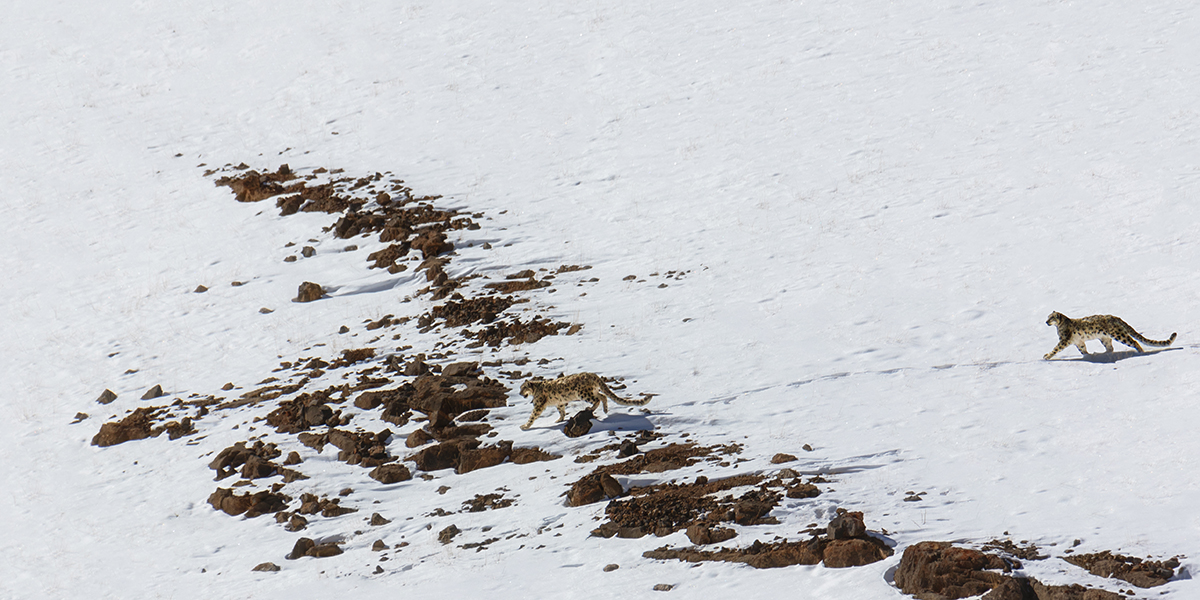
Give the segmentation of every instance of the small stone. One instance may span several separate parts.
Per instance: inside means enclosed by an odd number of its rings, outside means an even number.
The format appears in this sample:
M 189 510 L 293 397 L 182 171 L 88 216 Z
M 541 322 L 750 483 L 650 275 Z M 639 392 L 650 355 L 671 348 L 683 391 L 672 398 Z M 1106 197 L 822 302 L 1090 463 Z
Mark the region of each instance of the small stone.
M 74 418 L 75 419 L 72 424 L 80 422 L 90 417 L 87 413 L 77 412 Z
M 315 547 L 315 542 L 309 538 L 300 538 L 295 544 L 291 553 L 286 558 L 289 560 L 295 560 L 307 555 L 308 551 Z
M 619 569 L 619 565 L 614 563 L 615 564 L 610 564 L 606 565 L 603 569 L 604 572 L 611 572 L 616 570 Z
M 299 259 L 294 255 L 289 255 L 283 259 L 285 263 L 290 263 L 295 262 Z
M 203 285 L 199 285 L 194 291 L 194 293 L 203 293 L 209 290 L 207 287 Z
M 301 251 L 302 257 L 308 258 L 314 256 L 316 252 L 312 246 L 304 246 Z
M 781 464 L 794 461 L 798 459 L 794 455 L 782 453 L 778 453 L 773 456 L 770 462 L 773 464 Z
M 310 282 L 303 282 L 298 289 L 298 296 L 293 300 L 294 302 L 305 303 L 315 301 L 323 297 L 325 293 L 323 288 L 318 284 Z
M 338 333 L 340 334 L 344 334 L 349 332 L 351 330 L 346 326 L 344 325 L 339 328 Z
M 461 530 L 453 524 L 439 532 L 438 539 L 443 545 L 448 544 L 452 541 L 454 537 L 461 533 Z
M 371 550 L 376 552 L 386 550 L 390 548 L 382 539 L 378 539 L 372 544 Z
M 633 456 L 641 452 L 636 443 L 630 439 L 626 439 L 621 442 L 618 453 L 619 457 L 625 458 L 626 457 Z
M 96 400 L 97 403 L 104 404 L 108 404 L 112 402 L 117 398 L 117 394 L 106 388 L 102 393 Z
M 349 245 L 344 248 L 345 253 L 346 252 L 350 252 L 354 251 L 358 249 L 358 245 Z
M 807 443 L 802 446 L 802 449 L 806 451 L 811 452 L 813 451 L 813 448 Z
M 375 569 L 374 574 L 380 574 L 384 573 L 384 571 L 381 566 L 376 565 Z
M 275 311 L 269 308 L 264 307 L 259 310 L 260 314 L 269 314 Z
M 223 385 L 221 389 L 224 391 L 228 391 L 234 389 L 235 385 L 230 382 Z
M 258 565 L 253 568 L 252 571 L 259 572 L 277 572 L 281 570 L 281 567 L 271 562 L 266 562 Z
M 654 591 L 671 591 L 675 585 L 671 584 L 665 584 L 659 583 L 661 584 L 656 584 L 653 588 Z
M 370 519 L 369 524 L 373 526 L 379 526 L 387 524 L 392 521 L 383 517 L 378 513 L 373 513 Z
M 244 285 L 244 282 L 238 281 L 233 281 L 232 283 L 231 281 L 231 286 L 235 287 L 239 287 Z
M 157 384 L 150 389 L 140 398 L 143 400 L 147 400 L 157 398 L 165 395 L 165 394 L 161 386 Z

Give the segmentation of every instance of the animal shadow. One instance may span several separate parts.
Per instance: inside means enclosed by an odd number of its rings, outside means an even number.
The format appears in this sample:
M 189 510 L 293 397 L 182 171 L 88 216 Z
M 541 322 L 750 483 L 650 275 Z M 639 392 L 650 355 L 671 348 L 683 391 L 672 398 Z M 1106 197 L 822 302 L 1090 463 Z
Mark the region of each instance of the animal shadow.
M 1100 353 L 1095 353 L 1069 360 L 1080 361 L 1094 363 L 1113 363 L 1130 358 L 1137 357 L 1146 357 L 1160 353 L 1183 349 L 1177 347 L 1175 348 L 1167 348 L 1160 350 L 1150 350 L 1140 353 L 1133 350 L 1119 351 Z

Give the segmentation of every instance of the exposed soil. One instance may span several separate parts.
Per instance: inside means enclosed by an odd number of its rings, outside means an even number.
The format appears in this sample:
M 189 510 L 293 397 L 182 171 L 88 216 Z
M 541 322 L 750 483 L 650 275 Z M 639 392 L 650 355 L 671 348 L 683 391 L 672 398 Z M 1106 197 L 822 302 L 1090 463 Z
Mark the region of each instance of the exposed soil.
M 1156 587 L 1167 583 L 1174 575 L 1174 570 L 1181 564 L 1176 557 L 1163 561 L 1153 561 L 1115 554 L 1107 550 L 1099 553 L 1064 556 L 1063 560 L 1080 567 L 1097 576 L 1120 579 L 1142 588 Z

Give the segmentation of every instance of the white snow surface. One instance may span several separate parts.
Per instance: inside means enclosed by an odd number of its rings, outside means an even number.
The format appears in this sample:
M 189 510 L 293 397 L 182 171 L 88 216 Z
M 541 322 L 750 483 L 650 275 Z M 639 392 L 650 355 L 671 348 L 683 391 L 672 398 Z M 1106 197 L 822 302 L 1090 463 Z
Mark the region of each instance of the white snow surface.
M 905 547 L 927 539 L 976 546 L 994 538 L 1034 542 L 1052 558 L 1026 562 L 1024 572 L 1047 582 L 1130 589 L 1060 561 L 1066 549 L 1183 560 L 1177 579 L 1136 597 L 1196 598 L 1200 551 L 1200 330 L 1199 158 L 1200 22 L 1193 2 L 934 1 L 558 2 L 42 2 L 10 0 L 0 21 L 0 235 L 1 247 L 0 422 L 0 598 L 391 598 L 645 597 L 657 583 L 673 584 L 670 598 L 901 598 L 890 577 Z M 158 383 L 174 398 L 214 394 L 228 381 L 248 391 L 283 361 L 367 346 L 432 353 L 440 338 L 403 325 L 375 344 L 361 323 L 387 314 L 418 316 L 432 304 L 415 275 L 366 269 L 373 239 L 340 240 L 321 230 L 334 219 L 318 212 L 281 217 L 271 201 L 241 205 L 204 170 L 242 162 L 256 169 L 338 167 L 353 177 L 388 171 L 445 207 L 483 213 L 480 230 L 456 232 L 452 275 L 589 265 L 519 306 L 584 328 L 527 345 L 460 352 L 456 360 L 534 359 L 524 368 L 546 376 L 585 370 L 625 379 L 628 394 L 655 393 L 646 413 L 619 405 L 584 438 L 567 439 L 548 415 L 521 432 L 530 404 L 516 394 L 490 418 L 500 438 L 566 455 L 558 460 L 380 486 L 366 473 L 252 422 L 273 406 L 214 414 L 197 422 L 199 434 L 169 442 L 165 436 L 100 449 L 89 444 L 100 425 L 148 403 L 138 397 Z M 742 443 L 744 463 L 624 478 L 627 485 L 792 468 L 832 479 L 818 498 L 782 502 L 777 525 L 741 527 L 731 546 L 788 537 L 842 508 L 865 511 L 867 526 L 895 543 L 895 556 L 865 567 L 752 569 L 746 565 L 649 560 L 644 550 L 689 544 L 684 534 L 634 539 L 590 537 L 605 503 L 569 509 L 561 494 L 594 466 L 573 459 L 643 426 L 708 444 Z M 355 491 L 342 502 L 361 510 L 289 534 L 269 516 L 249 520 L 212 510 L 212 453 L 255 435 L 302 453 L 310 480 L 289 484 L 286 493 Z M 1071 316 L 1114 313 L 1154 340 L 1179 335 L 1167 350 L 1082 358 L 1074 347 L 1044 362 L 1057 337 L 1044 319 L 1054 309 Z M 340 557 L 283 560 L 299 536 L 345 541 Z M 427 516 L 503 487 L 515 505 L 490 512 Z M 332 297 L 308 305 L 289 302 L 302 280 L 333 287 Z M 374 540 L 409 543 L 378 561 Z M 453 522 L 464 534 L 443 546 L 436 533 Z M 285 264 L 300 245 L 313 245 L 318 255 Z M 374 431 L 384 426 L 364 411 L 352 424 Z M 120 395 L 110 406 L 93 402 L 106 387 Z M 388 448 L 403 457 L 408 424 Z M 787 466 L 768 463 L 777 451 L 799 456 Z M 394 520 L 377 528 L 365 524 L 372 511 Z M 284 567 L 277 573 L 250 572 L 266 560 Z M 459 546 L 501 537 L 481 552 Z

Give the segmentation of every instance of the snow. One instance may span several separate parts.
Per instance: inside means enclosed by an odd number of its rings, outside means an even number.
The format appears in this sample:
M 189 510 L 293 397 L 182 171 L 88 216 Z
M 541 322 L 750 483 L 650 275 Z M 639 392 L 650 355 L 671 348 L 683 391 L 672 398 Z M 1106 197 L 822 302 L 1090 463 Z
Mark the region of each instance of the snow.
M 484 597 L 645 595 L 656 583 L 675 584 L 671 598 L 788 595 L 815 598 L 898 598 L 889 576 L 905 546 L 924 540 L 1028 540 L 1057 557 L 1078 538 L 1078 553 L 1111 550 L 1138 557 L 1183 556 L 1183 572 L 1196 573 L 1200 498 L 1196 356 L 1198 136 L 1200 24 L 1189 2 L 694 2 L 667 6 L 613 2 L 437 3 L 45 3 L 16 0 L 0 22 L 0 228 L 2 273 L 0 492 L 0 597 L 319 597 L 327 593 Z M 368 345 L 362 321 L 427 310 L 417 277 L 365 269 L 376 241 L 333 239 L 323 213 L 279 216 L 272 203 L 238 204 L 203 171 L 242 161 L 257 169 L 339 167 L 354 177 L 388 170 L 443 206 L 484 213 L 481 230 L 459 232 L 452 274 L 502 274 L 569 264 L 593 266 L 537 300 L 544 315 L 585 326 L 581 332 L 465 359 L 549 358 L 542 375 L 585 370 L 625 378 L 629 393 L 655 392 L 650 415 L 618 406 L 597 428 L 634 430 L 647 421 L 669 436 L 745 445 L 739 472 L 774 472 L 773 453 L 796 453 L 800 473 L 833 473 L 832 492 L 777 508 L 780 525 L 742 528 L 735 544 L 790 535 L 842 507 L 865 512 L 868 527 L 897 542 L 896 556 L 866 567 L 755 570 L 743 565 L 652 561 L 640 553 L 687 538 L 589 538 L 604 503 L 567 509 L 559 495 L 592 467 L 572 460 L 613 438 L 566 439 L 547 417 L 523 433 L 528 404 L 514 392 L 496 424 L 502 438 L 568 455 L 563 459 L 382 486 L 360 469 L 309 451 L 297 487 L 331 495 L 348 486 L 359 512 L 289 534 L 270 518 L 232 518 L 210 508 L 210 454 L 246 437 L 253 409 L 197 422 L 202 441 L 150 439 L 100 449 L 89 444 L 100 424 L 141 405 L 141 392 L 158 383 L 173 397 L 214 394 L 228 381 L 249 390 L 283 361 Z M 1071 316 L 1117 314 L 1151 339 L 1180 335 L 1168 351 L 1084 362 L 1072 347 L 1050 362 L 1040 359 L 1058 339 L 1043 321 L 1053 309 Z M 1054 559 L 1026 562 L 1026 572 L 1046 581 L 1126 589 Z M 434 518 L 425 516 L 504 486 L 517 496 L 512 508 Z M 298 536 L 345 539 L 346 554 L 328 559 L 282 560 Z M 289 302 L 302 280 L 333 286 L 332 298 L 308 305 Z M 1197 584 L 1183 576 L 1138 597 L 1194 598 Z M 369 548 L 377 538 L 411 543 L 382 564 Z M 394 330 L 423 352 L 438 340 L 410 325 Z M 317 256 L 285 264 L 289 242 L 317 247 Z M 438 544 L 437 532 L 452 522 L 465 531 L 452 545 Z M 476 553 L 457 544 L 519 534 Z M 625 483 L 693 478 L 699 467 Z M 395 521 L 373 529 L 361 521 L 376 510 Z M 120 396 L 111 406 L 92 402 L 107 387 Z M 285 567 L 278 574 L 249 571 L 266 560 Z

